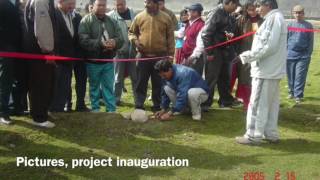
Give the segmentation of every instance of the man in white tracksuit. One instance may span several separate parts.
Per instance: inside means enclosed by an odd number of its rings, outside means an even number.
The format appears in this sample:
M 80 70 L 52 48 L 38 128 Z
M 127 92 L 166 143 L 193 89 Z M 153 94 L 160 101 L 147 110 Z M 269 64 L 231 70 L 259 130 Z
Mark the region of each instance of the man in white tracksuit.
M 269 141 L 267 142 L 275 143 L 279 142 L 278 127 L 278 117 L 280 100 L 279 99 L 279 85 L 280 81 L 286 74 L 287 39 L 287 26 L 284 18 L 278 7 L 276 0 L 257 0 L 258 12 L 265 20 L 256 33 L 253 41 L 252 50 L 244 52 L 239 56 L 242 63 L 251 63 L 252 91 L 247 116 L 247 123 L 246 132 L 244 136 L 236 138 L 236 142 L 240 144 L 252 145 L 256 145 L 260 143 L 262 139 Z

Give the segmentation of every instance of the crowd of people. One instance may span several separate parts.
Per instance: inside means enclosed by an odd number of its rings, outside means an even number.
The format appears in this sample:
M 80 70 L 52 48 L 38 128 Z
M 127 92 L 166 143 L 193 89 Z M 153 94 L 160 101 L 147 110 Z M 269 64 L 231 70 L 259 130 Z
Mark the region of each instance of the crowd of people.
M 247 114 L 246 135 L 236 138 L 236 142 L 249 145 L 258 144 L 264 139 L 274 143 L 279 141 L 278 129 L 279 97 L 279 82 L 286 75 L 288 76 L 289 98 L 294 98 L 298 104 L 303 100 L 305 82 L 313 48 L 313 32 L 288 32 L 288 26 L 279 8 L 276 0 L 247 0 L 241 5 L 238 0 L 220 0 L 217 6 L 213 8 L 205 18 L 203 12 L 204 8 L 201 3 L 195 3 L 185 7 L 180 13 L 179 22 L 174 13 L 165 7 L 165 0 L 144 0 L 145 9 L 138 13 L 127 6 L 126 0 L 115 0 L 114 8 L 107 13 L 107 0 L 91 0 L 86 7 L 86 14 L 82 16 L 75 9 L 76 0 L 35 0 L 0 0 L 0 52 L 19 52 L 70 57 L 75 57 L 83 60 L 65 61 L 41 60 L 27 61 L 0 57 L 0 124 L 13 124 L 9 116 L 25 115 L 29 110 L 34 125 L 51 129 L 56 125 L 49 120 L 52 113 L 72 111 L 72 79 L 73 73 L 75 78 L 76 105 L 75 112 L 100 112 L 100 101 L 103 100 L 107 113 L 115 113 L 118 106 L 123 105 L 121 97 L 125 87 L 125 77 L 130 77 L 135 108 L 144 110 L 147 97 L 149 79 L 151 79 L 152 92 L 151 97 L 153 105 L 151 109 L 157 118 L 164 121 L 183 113 L 192 113 L 192 120 L 201 120 L 203 112 L 208 112 L 214 101 L 214 92 L 217 87 L 219 96 L 218 104 L 221 109 L 242 105 Z M 304 19 L 304 9 L 300 4 L 291 9 L 295 20 L 289 23 L 290 27 L 313 29 L 312 25 Z M 256 32 L 251 36 L 247 36 L 237 42 L 215 47 L 214 46 L 250 32 Z M 89 83 L 90 109 L 85 105 L 87 78 Z M 231 93 L 237 84 L 235 96 Z

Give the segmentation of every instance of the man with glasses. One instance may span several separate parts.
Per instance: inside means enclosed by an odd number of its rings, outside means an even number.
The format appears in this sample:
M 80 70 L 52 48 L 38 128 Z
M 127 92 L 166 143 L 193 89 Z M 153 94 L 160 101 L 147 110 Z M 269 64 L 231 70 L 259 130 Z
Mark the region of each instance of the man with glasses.
M 290 31 L 288 34 L 288 47 L 287 68 L 287 72 L 289 92 L 289 99 L 295 99 L 296 103 L 300 103 L 304 95 L 304 89 L 307 76 L 308 69 L 310 62 L 313 49 L 314 36 L 313 32 L 302 32 Z M 292 12 L 295 19 L 287 25 L 290 27 L 306 29 L 313 29 L 312 23 L 305 21 L 304 15 L 304 9 L 301 5 L 297 5 L 293 8 Z

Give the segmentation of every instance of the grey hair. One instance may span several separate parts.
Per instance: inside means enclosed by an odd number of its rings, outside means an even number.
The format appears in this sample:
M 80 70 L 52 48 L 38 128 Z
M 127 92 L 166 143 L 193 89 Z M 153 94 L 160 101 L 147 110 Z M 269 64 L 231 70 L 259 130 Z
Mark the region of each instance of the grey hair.
M 270 8 L 273 9 L 278 9 L 278 4 L 276 0 L 256 0 L 256 4 L 259 5 L 264 5 L 272 7 Z

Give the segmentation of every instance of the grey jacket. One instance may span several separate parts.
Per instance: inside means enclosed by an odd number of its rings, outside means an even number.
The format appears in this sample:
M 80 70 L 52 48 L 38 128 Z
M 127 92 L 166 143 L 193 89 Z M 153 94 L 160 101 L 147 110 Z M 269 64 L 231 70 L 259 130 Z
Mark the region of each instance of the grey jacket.
M 123 55 L 127 55 L 130 57 L 134 57 L 136 53 L 134 47 L 128 38 L 128 29 L 130 28 L 126 22 L 119 14 L 117 11 L 118 10 L 112 10 L 112 11 L 108 13 L 108 16 L 114 19 L 117 23 L 121 30 L 122 35 L 124 40 L 124 42 L 121 48 L 117 51 L 117 55 L 118 57 L 122 57 Z M 130 13 L 131 20 L 132 22 L 135 17 L 135 15 L 132 9 L 129 9 Z

